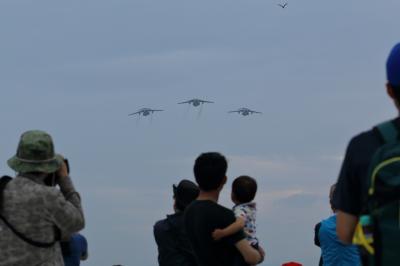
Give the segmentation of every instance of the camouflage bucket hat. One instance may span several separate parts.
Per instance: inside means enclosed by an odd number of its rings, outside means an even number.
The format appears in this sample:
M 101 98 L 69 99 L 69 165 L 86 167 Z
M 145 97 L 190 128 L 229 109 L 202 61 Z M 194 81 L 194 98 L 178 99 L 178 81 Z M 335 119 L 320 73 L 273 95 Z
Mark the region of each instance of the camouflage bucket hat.
M 37 130 L 27 131 L 21 136 L 16 155 L 9 159 L 8 162 L 9 167 L 17 172 L 22 173 L 34 172 L 51 173 L 56 171 L 60 168 L 63 158 L 56 154 L 55 155 L 53 142 L 51 136 L 45 132 Z

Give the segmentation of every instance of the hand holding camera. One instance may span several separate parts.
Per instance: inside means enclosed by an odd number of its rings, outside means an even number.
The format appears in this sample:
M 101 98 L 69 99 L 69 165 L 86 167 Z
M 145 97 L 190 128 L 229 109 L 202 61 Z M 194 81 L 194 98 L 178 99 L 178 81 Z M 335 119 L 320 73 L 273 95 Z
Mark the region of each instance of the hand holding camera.
M 59 169 L 56 173 L 58 179 L 63 178 L 69 176 L 69 163 L 67 159 L 63 158 L 63 161 L 60 168 Z

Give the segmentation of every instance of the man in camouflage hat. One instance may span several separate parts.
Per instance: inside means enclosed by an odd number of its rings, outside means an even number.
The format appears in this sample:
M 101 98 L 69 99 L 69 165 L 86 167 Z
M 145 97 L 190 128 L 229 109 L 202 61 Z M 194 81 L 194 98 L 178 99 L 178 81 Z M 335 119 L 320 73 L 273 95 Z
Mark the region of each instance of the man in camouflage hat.
M 69 176 L 66 163 L 60 155 L 55 154 L 53 142 L 50 135 L 42 131 L 27 131 L 21 137 L 16 155 L 8 160 L 8 165 L 18 174 L 5 187 L 0 194 L 3 194 L 0 212 L 0 266 L 55 266 L 64 265 L 58 239 L 67 238 L 84 227 L 84 218 L 79 194 L 77 193 Z

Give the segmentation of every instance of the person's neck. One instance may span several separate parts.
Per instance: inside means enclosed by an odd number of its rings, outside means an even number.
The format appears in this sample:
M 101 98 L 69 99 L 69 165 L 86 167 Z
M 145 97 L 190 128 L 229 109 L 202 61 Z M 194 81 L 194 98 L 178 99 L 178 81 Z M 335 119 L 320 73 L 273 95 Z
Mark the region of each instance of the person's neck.
M 197 199 L 198 200 L 209 200 L 217 203 L 219 199 L 220 190 L 207 191 L 203 191 L 201 190 L 199 195 Z

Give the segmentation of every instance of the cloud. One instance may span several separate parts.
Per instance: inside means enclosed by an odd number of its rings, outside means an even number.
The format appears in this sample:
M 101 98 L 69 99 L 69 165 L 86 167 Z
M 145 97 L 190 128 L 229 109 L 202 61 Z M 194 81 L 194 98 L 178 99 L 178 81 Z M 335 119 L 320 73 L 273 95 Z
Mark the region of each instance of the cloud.
M 301 169 L 305 170 L 304 169 L 304 165 L 301 161 L 294 158 L 290 158 L 272 159 L 263 157 L 246 155 L 228 155 L 227 157 L 229 160 L 230 167 L 235 170 L 242 170 L 246 169 L 249 171 L 266 174 L 279 173 L 280 175 L 292 173 L 297 172 Z
M 318 194 L 300 192 L 289 196 L 284 198 L 279 199 L 274 202 L 274 206 L 280 208 L 309 208 L 313 206 L 314 205 L 319 204 L 324 202 L 324 199 L 326 202 L 327 197 L 324 197 Z

